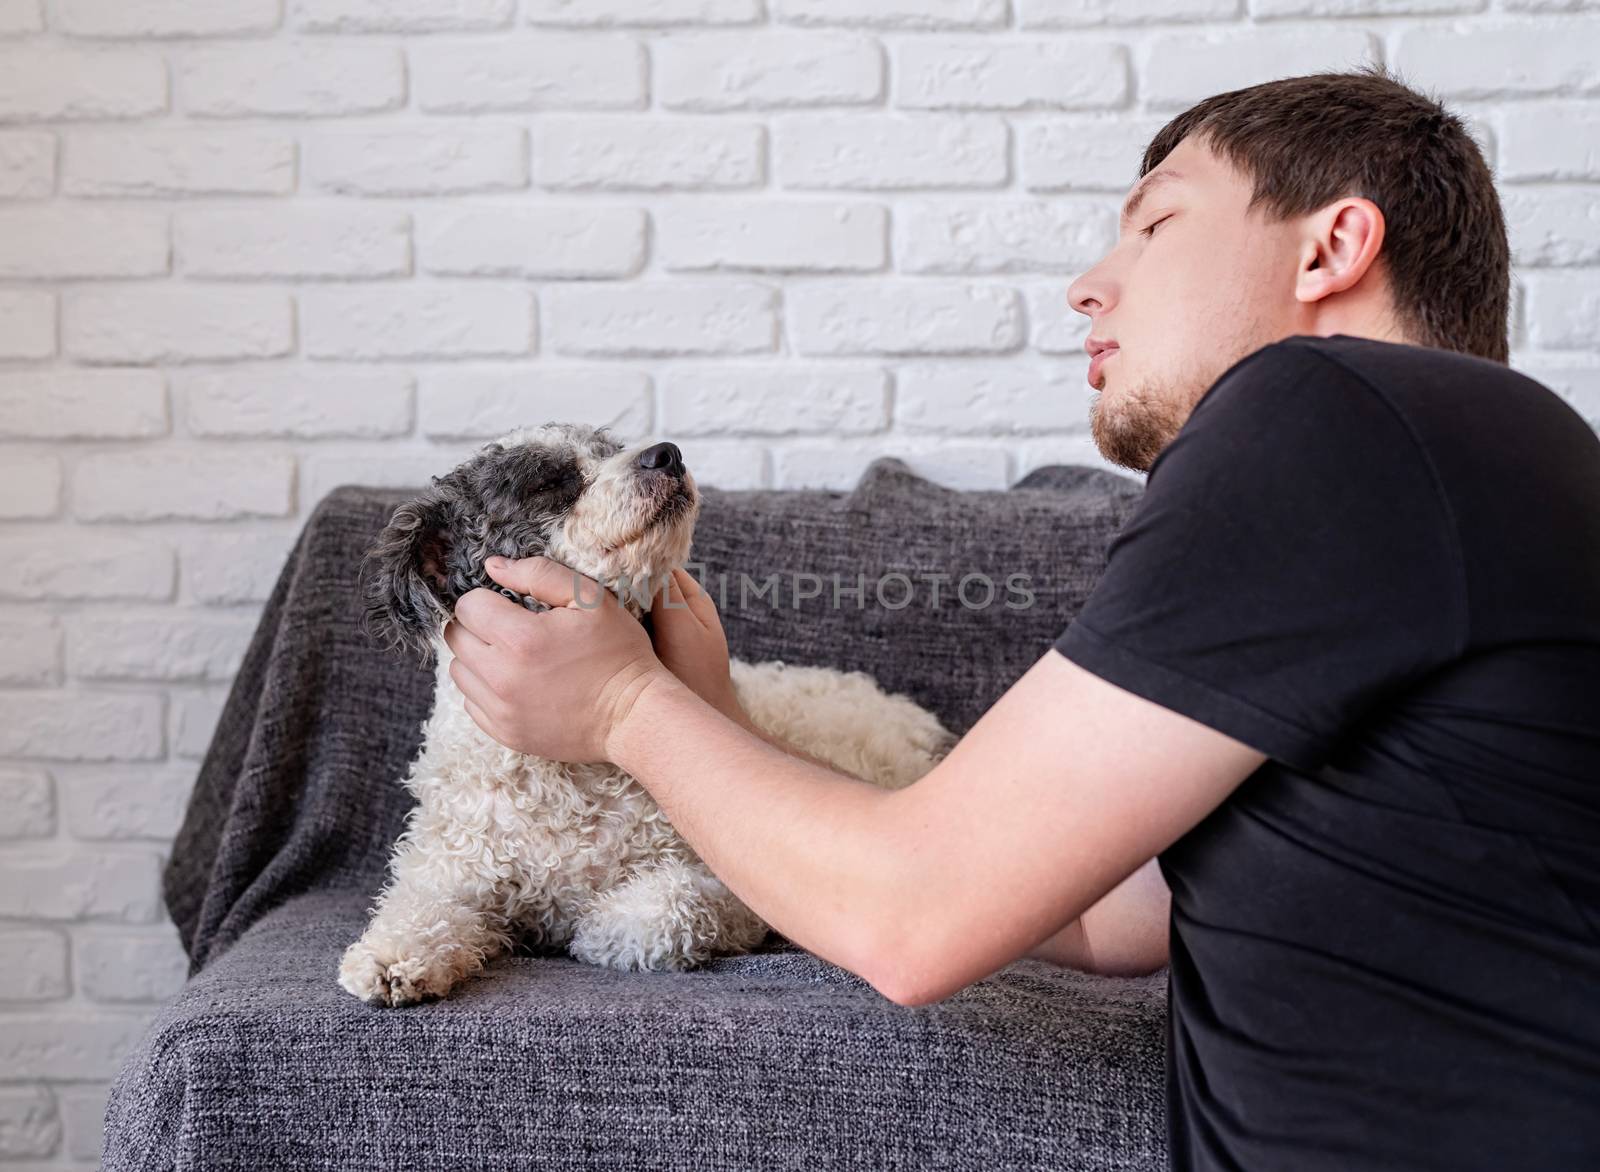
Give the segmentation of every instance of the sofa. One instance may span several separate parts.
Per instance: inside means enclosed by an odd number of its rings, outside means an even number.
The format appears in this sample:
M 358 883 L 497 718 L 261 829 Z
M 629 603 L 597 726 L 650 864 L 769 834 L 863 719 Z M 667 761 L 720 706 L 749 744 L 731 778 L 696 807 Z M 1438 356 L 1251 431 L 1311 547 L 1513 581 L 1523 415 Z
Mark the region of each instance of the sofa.
M 358 1002 L 335 983 L 339 956 L 363 928 L 410 799 L 399 781 L 417 748 L 433 685 L 427 667 L 376 648 L 361 630 L 355 584 L 361 554 L 407 492 L 354 487 L 337 489 L 313 510 L 283 570 L 223 710 L 163 876 L 164 899 L 190 958 L 190 976 L 119 1069 L 106 1108 L 103 1168 L 136 1169 L 1002 1169 L 1153 1170 L 1167 1167 L 1163 1086 L 1167 974 L 1111 979 L 1025 958 L 933 1005 L 899 1007 L 859 978 L 770 933 L 756 950 L 683 973 L 623 973 L 580 963 L 558 952 L 524 945 L 444 1000 L 396 1010 Z M 896 458 L 879 458 L 851 491 L 707 489 L 690 559 L 705 581 L 780 582 L 752 603 L 732 589 L 721 613 L 734 656 L 865 670 L 964 732 L 1071 622 L 1103 568 L 1107 547 L 1139 502 L 1139 482 L 1092 467 L 1041 467 L 1007 490 L 953 490 L 922 479 Z M 990 605 L 974 606 L 984 577 L 1001 587 Z

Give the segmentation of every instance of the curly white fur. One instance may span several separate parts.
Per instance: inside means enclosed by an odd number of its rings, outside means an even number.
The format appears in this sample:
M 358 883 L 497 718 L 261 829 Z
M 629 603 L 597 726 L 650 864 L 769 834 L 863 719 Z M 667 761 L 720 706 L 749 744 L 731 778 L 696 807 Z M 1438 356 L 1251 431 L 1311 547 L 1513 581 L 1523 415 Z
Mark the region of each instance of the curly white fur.
M 567 764 L 521 754 L 494 742 L 471 721 L 449 673 L 450 651 L 437 636 L 431 641 L 438 656 L 433 710 L 405 784 L 416 799 L 367 930 L 343 955 L 338 978 L 345 990 L 374 1004 L 398 1006 L 444 995 L 522 937 L 565 948 L 578 960 L 626 970 L 686 969 L 714 955 L 749 951 L 769 928 L 710 871 L 636 779 L 610 764 Z M 887 694 L 865 673 L 734 660 L 730 671 L 739 700 L 757 726 L 869 783 L 896 789 L 919 779 L 948 751 L 953 739 L 934 716 L 905 697 Z M 637 448 L 595 461 L 579 453 L 592 484 L 549 533 L 549 555 L 596 577 L 656 573 L 686 557 L 696 508 L 662 532 L 628 533 L 640 510 L 624 486 Z M 556 443 L 547 430 L 500 441 L 519 445 Z

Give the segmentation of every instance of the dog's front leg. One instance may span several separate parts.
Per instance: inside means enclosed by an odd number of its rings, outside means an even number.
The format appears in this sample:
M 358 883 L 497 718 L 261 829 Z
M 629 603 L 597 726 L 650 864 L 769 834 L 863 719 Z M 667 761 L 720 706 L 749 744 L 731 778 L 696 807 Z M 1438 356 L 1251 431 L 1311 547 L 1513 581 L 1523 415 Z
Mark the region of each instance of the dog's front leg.
M 393 882 L 381 896 L 374 916 L 362 937 L 346 950 L 339 971 L 339 984 L 349 992 L 376 1005 L 401 1006 L 444 995 L 510 946 L 513 939 L 491 890 L 463 890 L 445 877 L 425 871 L 423 864 L 428 852 L 410 841 L 395 860 Z

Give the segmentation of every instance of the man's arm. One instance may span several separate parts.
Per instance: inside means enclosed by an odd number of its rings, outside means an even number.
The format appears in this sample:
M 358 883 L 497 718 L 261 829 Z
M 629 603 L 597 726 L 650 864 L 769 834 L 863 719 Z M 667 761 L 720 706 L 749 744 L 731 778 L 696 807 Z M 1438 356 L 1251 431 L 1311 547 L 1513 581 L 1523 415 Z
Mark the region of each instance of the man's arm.
M 1077 919 L 1029 952 L 1028 956 L 1083 971 L 1118 976 L 1146 975 L 1160 969 L 1169 961 L 1170 895 L 1156 860 L 1152 859 L 1124 880 Z
M 641 689 L 607 741 L 610 758 L 638 778 L 715 873 L 768 923 L 794 942 L 863 976 L 888 997 L 907 1006 L 938 1000 L 1020 958 L 1088 913 L 1091 945 L 1097 904 L 1214 808 L 1266 758 L 1233 739 L 1105 682 L 1052 650 L 1036 663 L 927 776 L 908 788 L 888 792 L 787 755 L 740 727 L 666 672 Z M 1116 916 L 1122 901 L 1112 900 L 1100 915 Z

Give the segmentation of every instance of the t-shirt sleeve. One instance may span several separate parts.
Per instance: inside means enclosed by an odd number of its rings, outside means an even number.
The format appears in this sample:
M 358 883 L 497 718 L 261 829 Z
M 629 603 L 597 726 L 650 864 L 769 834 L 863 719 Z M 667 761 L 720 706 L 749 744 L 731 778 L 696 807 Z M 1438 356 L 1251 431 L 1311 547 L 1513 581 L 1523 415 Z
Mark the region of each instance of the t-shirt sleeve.
M 1126 690 L 1199 721 L 1297 769 L 1317 769 L 1346 732 L 1386 697 L 1460 653 L 1465 641 L 1466 597 L 1457 534 L 1434 470 L 1409 425 L 1380 390 L 1313 346 L 1287 339 L 1265 347 L 1232 366 L 1202 398 L 1179 433 L 1152 465 L 1141 505 L 1110 547 L 1107 567 L 1080 614 L 1053 644 L 1066 658 Z

